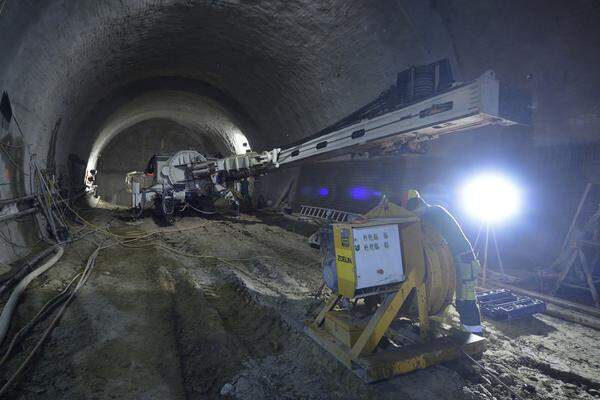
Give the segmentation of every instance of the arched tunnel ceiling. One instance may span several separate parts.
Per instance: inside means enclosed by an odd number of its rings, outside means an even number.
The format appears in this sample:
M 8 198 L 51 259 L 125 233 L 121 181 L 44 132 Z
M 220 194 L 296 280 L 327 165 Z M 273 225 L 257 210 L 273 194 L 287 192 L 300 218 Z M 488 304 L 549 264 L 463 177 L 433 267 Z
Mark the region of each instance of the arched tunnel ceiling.
M 29 21 L 28 12 L 35 2 L 9 2 L 2 19 L 2 30 L 18 30 L 21 24 L 29 25 L 21 36 L 4 45 L 12 46 L 12 59 L 2 62 L 3 82 L 15 100 L 17 115 L 21 115 L 24 129 L 43 155 L 48 132 L 61 117 L 59 148 L 67 148 L 60 143 L 77 143 L 82 148 L 90 141 L 88 123 L 98 111 L 98 99 L 108 98 L 132 82 L 157 77 L 178 77 L 205 83 L 233 100 L 255 125 L 256 130 L 248 138 L 260 148 L 292 142 L 333 121 L 372 97 L 394 81 L 396 72 L 412 64 L 428 61 L 447 54 L 432 55 L 398 1 L 340 1 L 316 2 L 307 0 L 287 1 L 133 1 L 108 2 L 55 0 L 44 4 L 44 11 Z
M 589 141 L 598 126 L 598 104 L 593 95 L 600 89 L 599 79 L 591 77 L 591 66 L 598 62 L 598 27 L 592 23 L 598 10 L 592 0 L 516 2 L 450 0 L 446 1 L 392 0 L 322 1 L 301 0 L 283 1 L 220 0 L 190 1 L 174 0 L 66 1 L 8 1 L 0 18 L 0 47 L 4 56 L 0 61 L 0 86 L 10 93 L 17 116 L 35 153 L 46 154 L 51 132 L 60 118 L 57 151 L 59 165 L 72 150 L 85 159 L 103 118 L 139 94 L 136 82 L 176 79 L 207 87 L 224 99 L 223 106 L 242 121 L 239 125 L 257 150 L 292 142 L 332 122 L 367 101 L 394 81 L 397 72 L 407 67 L 448 56 L 459 69 L 458 78 L 471 78 L 488 68 L 496 69 L 500 78 L 509 78 L 533 89 L 540 117 L 535 122 L 540 132 Z M 560 31 L 562 40 L 551 39 Z
M 86 141 L 75 142 L 73 149 L 80 154 L 89 154 L 88 169 L 95 169 L 97 160 L 101 153 L 116 136 L 145 121 L 156 120 L 170 120 L 188 128 L 191 133 L 211 141 L 216 146 L 216 150 L 223 154 L 240 154 L 245 152 L 248 147 L 248 141 L 236 122 L 236 118 L 225 108 L 213 99 L 186 92 L 167 90 L 160 90 L 146 92 L 138 97 L 130 100 L 111 114 L 107 119 L 103 121 L 100 129 L 93 135 L 95 139 L 90 149 Z

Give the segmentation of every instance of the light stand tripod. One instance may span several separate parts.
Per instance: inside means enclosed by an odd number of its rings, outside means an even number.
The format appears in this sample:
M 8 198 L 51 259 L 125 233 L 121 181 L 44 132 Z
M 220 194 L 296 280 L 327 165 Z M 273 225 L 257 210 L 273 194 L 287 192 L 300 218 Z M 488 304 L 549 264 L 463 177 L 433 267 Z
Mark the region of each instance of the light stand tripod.
M 477 257 L 479 257 L 479 253 L 477 249 L 481 235 L 485 226 L 485 240 L 483 248 L 482 280 L 482 284 L 485 285 L 487 278 L 488 261 L 489 249 L 490 235 L 494 245 L 497 259 L 500 270 L 501 277 L 504 277 L 505 275 L 503 264 L 500 254 L 495 232 L 493 225 L 488 221 L 482 221 L 482 222 L 479 228 L 478 233 L 473 245 L 473 248 Z

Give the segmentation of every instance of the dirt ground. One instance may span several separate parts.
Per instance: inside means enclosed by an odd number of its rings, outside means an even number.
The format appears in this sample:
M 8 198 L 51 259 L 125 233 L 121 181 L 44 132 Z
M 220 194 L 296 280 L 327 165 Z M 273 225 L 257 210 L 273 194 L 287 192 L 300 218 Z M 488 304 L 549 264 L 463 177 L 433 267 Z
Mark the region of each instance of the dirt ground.
M 303 323 L 322 302 L 314 296 L 322 283 L 318 251 L 309 247 L 306 238 L 316 228 L 283 216 L 267 215 L 205 218 L 190 216 L 177 222 L 175 227 L 158 227 L 150 217 L 135 223 L 114 217 L 114 212 L 95 210 L 84 215 L 99 224 L 110 221 L 112 233 L 185 230 L 160 236 L 165 244 L 180 251 L 203 256 L 194 258 L 151 246 L 140 248 L 114 247 L 100 252 L 95 270 L 41 350 L 6 397 L 17 399 L 226 399 L 512 399 L 508 392 L 487 373 L 482 374 L 465 359 L 369 385 L 364 383 L 316 345 L 302 331 Z M 544 315 L 538 316 L 508 323 L 485 322 L 489 343 L 481 361 L 524 399 L 600 399 L 600 332 Z M 83 265 L 95 246 L 92 240 L 105 240 L 104 235 L 92 234 L 66 248 L 64 257 L 50 272 L 32 284 L 18 310 L 12 332 L 27 322 L 48 299 L 57 293 Z M 0 373 L 5 379 L 17 368 L 46 325 L 42 322 Z

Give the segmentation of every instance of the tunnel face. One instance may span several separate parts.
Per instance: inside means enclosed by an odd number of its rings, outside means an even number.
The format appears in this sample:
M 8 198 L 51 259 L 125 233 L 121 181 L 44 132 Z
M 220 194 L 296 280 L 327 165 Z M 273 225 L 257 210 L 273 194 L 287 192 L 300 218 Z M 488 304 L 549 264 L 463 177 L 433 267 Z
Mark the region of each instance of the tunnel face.
M 244 153 L 249 146 L 248 141 L 234 115 L 217 102 L 209 98 L 183 92 L 161 90 L 148 92 L 129 101 L 110 115 L 107 119 L 103 121 L 100 129 L 93 135 L 95 139 L 89 151 L 88 169 L 95 168 L 97 158 L 103 150 L 117 135 L 121 135 L 137 124 L 151 120 L 169 120 L 192 129 L 189 134 L 193 136 L 202 136 L 214 143 L 213 153 L 234 154 Z M 169 140 L 169 136 L 165 133 L 164 140 Z
M 120 132 L 104 145 L 98 153 L 93 166 L 91 164 L 92 156 L 88 162 L 88 169 L 97 170 L 96 184 L 98 189 L 96 195 L 99 200 L 91 200 L 91 204 L 108 202 L 115 205 L 129 206 L 131 196 L 127 189 L 124 178 L 124 172 L 143 171 L 151 157 L 156 154 L 173 154 L 182 149 L 193 149 L 207 155 L 227 154 L 233 152 L 232 143 L 228 141 L 228 137 L 214 135 L 193 125 L 184 125 L 169 119 L 154 118 L 145 120 L 131 125 Z M 244 136 L 236 130 L 233 135 L 234 139 Z M 237 150 L 242 151 L 244 147 L 239 142 Z

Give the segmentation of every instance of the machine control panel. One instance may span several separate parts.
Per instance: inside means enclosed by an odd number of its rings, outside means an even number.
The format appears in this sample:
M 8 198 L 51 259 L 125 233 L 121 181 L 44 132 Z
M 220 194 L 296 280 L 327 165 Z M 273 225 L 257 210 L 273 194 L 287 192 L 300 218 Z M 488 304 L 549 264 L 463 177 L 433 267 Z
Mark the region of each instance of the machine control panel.
M 356 271 L 356 289 L 360 289 L 392 284 L 404 281 L 405 280 L 399 231 L 397 223 L 396 224 L 384 225 L 352 229 L 353 237 L 355 265 Z

